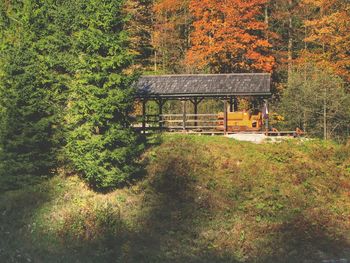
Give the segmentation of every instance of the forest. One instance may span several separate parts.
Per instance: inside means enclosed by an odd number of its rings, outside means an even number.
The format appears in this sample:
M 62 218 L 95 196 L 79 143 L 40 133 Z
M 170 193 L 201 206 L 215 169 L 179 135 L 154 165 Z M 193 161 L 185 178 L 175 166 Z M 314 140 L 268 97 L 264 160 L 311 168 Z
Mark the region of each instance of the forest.
M 0 141 L 1 157 L 0 170 L 8 179 L 12 176 L 46 175 L 53 169 L 63 165 L 82 174 L 86 181 L 98 190 L 122 184 L 131 175 L 137 173 L 137 158 L 145 147 L 144 138 L 131 129 L 132 115 L 135 109 L 133 84 L 140 75 L 155 74 L 238 73 L 271 73 L 273 86 L 272 108 L 276 126 L 294 129 L 298 126 L 311 136 L 346 142 L 349 135 L 350 119 L 350 98 L 349 93 L 350 73 L 350 3 L 342 0 L 282 0 L 206 0 L 202 1 L 192 0 L 113 0 L 96 1 L 92 0 L 27 0 L 19 1 L 1 0 L 0 5 Z
M 257 262 L 261 263 L 282 262 L 348 262 L 350 258 L 350 140 L 350 2 L 346 0 L 0 0 L 0 262 Z M 271 73 L 272 96 L 269 100 L 269 119 L 271 127 L 286 130 L 302 129 L 306 136 L 274 143 L 253 144 L 219 136 L 196 136 L 161 133 L 143 134 L 134 129 L 135 113 L 141 109 L 135 97 L 135 84 L 142 75 L 189 74 L 221 74 L 226 73 Z M 218 111 L 215 102 L 209 101 L 201 103 L 201 111 Z M 240 111 L 248 109 L 253 102 L 243 97 L 239 102 Z M 175 110 L 175 103 L 166 105 L 166 110 Z

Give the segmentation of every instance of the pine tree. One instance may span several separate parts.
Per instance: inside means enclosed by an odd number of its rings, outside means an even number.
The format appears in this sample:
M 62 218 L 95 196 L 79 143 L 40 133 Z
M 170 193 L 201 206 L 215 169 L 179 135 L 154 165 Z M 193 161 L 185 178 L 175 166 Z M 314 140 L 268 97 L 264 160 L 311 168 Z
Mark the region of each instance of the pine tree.
M 64 65 L 70 62 L 59 52 L 64 46 L 65 40 L 60 37 L 65 25 L 53 22 L 55 15 L 52 11 L 52 1 L 41 2 L 37 1 L 26 0 L 21 2 L 7 2 L 0 5 L 2 17 L 0 22 L 2 29 L 0 44 L 1 49 L 0 84 L 0 100 L 1 108 L 0 117 L 1 127 L 0 131 L 1 165 L 0 172 L 2 176 L 15 176 L 48 175 L 56 165 L 56 156 L 59 149 L 59 144 L 62 140 L 60 128 L 61 118 L 61 112 L 64 106 L 64 92 L 67 88 L 64 81 L 66 77 L 61 73 L 67 71 Z M 13 181 L 18 180 L 13 177 Z
M 128 48 L 127 34 L 124 30 L 125 22 L 121 0 L 81 0 L 80 12 L 76 14 L 77 31 L 73 33 L 74 37 L 75 49 L 78 59 L 74 80 L 71 84 L 70 96 L 68 102 L 68 112 L 66 119 L 69 129 L 66 150 L 68 157 L 76 170 L 80 172 L 83 178 L 94 188 L 105 189 L 117 186 L 125 182 L 135 170 L 135 158 L 139 149 L 137 137 L 130 127 L 129 115 L 133 107 L 133 91 L 132 84 L 136 78 L 129 69 L 132 62 L 132 52 Z

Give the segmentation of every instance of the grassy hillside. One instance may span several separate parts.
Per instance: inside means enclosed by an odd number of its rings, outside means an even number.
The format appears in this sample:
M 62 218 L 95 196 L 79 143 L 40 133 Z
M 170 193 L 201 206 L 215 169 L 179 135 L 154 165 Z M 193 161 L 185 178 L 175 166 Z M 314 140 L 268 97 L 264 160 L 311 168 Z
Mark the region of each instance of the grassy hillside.
M 159 137 L 143 156 L 141 161 L 145 168 L 143 177 L 128 187 L 106 194 L 96 193 L 90 190 L 75 176 L 67 177 L 60 175 L 46 181 L 19 190 L 0 193 L 0 262 L 298 262 L 319 262 L 323 259 L 350 258 L 350 147 L 315 141 L 306 142 L 292 141 L 279 144 L 266 144 L 260 145 L 238 142 L 222 137 L 192 137 L 179 135 Z

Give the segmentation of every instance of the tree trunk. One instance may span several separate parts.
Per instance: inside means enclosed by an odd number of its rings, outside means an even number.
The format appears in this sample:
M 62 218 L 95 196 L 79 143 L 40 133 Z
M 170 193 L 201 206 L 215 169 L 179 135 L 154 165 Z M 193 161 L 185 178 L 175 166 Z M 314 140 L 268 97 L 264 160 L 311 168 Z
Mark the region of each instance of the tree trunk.
M 289 16 L 288 35 L 288 83 L 290 78 L 292 69 L 293 51 L 293 26 L 292 9 L 293 1 L 291 0 L 289 0 L 288 5 L 289 12 Z
M 268 42 L 269 40 L 269 21 L 268 6 L 268 2 L 265 6 L 265 16 L 266 32 L 266 38 Z
M 324 100 L 323 107 L 323 118 L 324 134 L 324 140 L 327 140 L 328 139 L 327 132 L 327 89 L 325 88 Z
M 154 71 L 157 72 L 157 51 L 154 51 Z

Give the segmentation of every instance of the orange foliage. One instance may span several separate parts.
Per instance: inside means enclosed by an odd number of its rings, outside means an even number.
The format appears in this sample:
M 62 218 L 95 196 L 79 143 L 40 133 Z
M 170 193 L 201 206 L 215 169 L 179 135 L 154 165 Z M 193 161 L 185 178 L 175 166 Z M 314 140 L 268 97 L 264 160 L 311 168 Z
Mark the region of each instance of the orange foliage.
M 194 18 L 193 27 L 193 31 L 191 35 L 191 47 L 187 54 L 186 60 L 189 65 L 196 66 L 199 70 L 208 69 L 212 72 L 248 72 L 250 71 L 271 72 L 274 66 L 274 58 L 270 53 L 270 44 L 267 39 L 268 32 L 267 25 L 261 20 L 262 16 L 262 8 L 268 0 L 190 0 L 190 10 Z
M 312 52 L 305 51 L 301 57 L 301 59 L 313 60 L 319 64 L 332 68 L 335 73 L 350 81 L 350 76 L 349 72 L 350 66 L 350 55 L 349 51 L 350 47 L 350 2 L 339 0 L 320 0 L 316 1 L 304 0 L 304 4 L 317 7 L 321 9 L 319 16 L 312 20 L 305 21 L 305 25 L 309 32 L 309 34 L 305 41 L 314 44 L 317 48 L 312 50 Z
M 162 0 L 155 3 L 154 8 L 155 13 L 170 12 L 176 12 L 179 10 L 186 8 L 187 4 L 188 6 L 188 1 L 170 0 Z
M 152 38 L 152 44 L 158 56 L 159 64 L 161 64 L 163 71 L 170 72 L 174 72 L 181 71 L 181 64 L 184 52 L 188 45 L 188 34 L 191 20 L 189 11 L 188 10 L 188 6 L 189 0 L 159 0 L 154 3 L 153 11 L 154 15 Z

